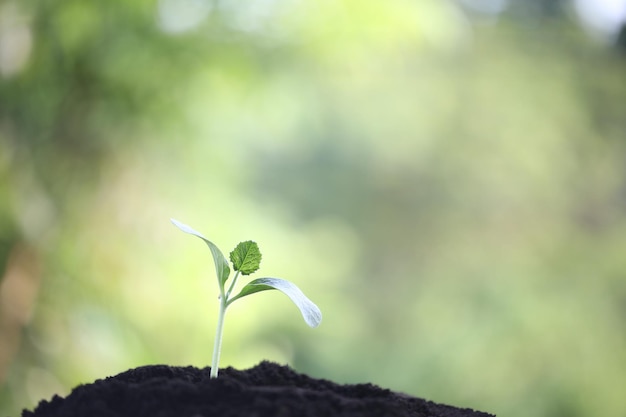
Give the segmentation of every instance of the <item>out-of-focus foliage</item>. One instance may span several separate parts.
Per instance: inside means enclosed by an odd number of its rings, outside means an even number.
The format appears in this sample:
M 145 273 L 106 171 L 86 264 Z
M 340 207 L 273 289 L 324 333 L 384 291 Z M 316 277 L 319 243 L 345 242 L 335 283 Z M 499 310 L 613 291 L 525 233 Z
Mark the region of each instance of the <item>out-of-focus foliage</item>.
M 574 18 L 584 2 L 551 1 L 323 0 L 212 1 L 208 0 L 69 0 L 61 1 L 3 1 L 0 8 L 0 415 L 13 415 L 56 393 L 66 395 L 73 386 L 148 363 L 208 365 L 217 311 L 213 266 L 205 248 L 186 239 L 167 220 L 173 216 L 192 223 L 223 248 L 251 238 L 263 247 L 263 269 L 297 283 L 321 308 L 326 319 L 319 329 L 310 330 L 281 295 L 263 296 L 231 309 L 221 366 L 247 367 L 265 358 L 288 363 L 310 375 L 348 382 L 368 381 L 440 402 L 477 408 L 504 416 L 622 416 L 626 366 L 626 58 L 621 51 L 586 33 Z

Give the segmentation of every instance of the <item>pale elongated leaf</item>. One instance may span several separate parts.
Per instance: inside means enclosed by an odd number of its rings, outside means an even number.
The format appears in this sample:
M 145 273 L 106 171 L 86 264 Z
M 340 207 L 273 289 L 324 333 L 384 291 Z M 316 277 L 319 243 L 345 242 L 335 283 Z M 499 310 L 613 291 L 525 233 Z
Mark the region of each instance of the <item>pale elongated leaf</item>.
M 276 289 L 287 295 L 299 309 L 306 323 L 311 327 L 317 327 L 321 322 L 322 318 L 322 314 L 320 310 L 311 300 L 307 298 L 297 286 L 289 281 L 277 278 L 260 278 L 252 281 L 242 288 L 241 292 L 230 300 L 229 304 L 238 299 L 257 292 Z
M 230 268 L 228 262 L 218 247 L 206 238 L 199 232 L 187 225 L 172 218 L 171 217 L 171 222 L 181 230 L 186 233 L 191 234 L 200 238 L 205 242 L 211 251 L 214 261 L 217 277 L 222 289 L 229 276 L 230 272 Z

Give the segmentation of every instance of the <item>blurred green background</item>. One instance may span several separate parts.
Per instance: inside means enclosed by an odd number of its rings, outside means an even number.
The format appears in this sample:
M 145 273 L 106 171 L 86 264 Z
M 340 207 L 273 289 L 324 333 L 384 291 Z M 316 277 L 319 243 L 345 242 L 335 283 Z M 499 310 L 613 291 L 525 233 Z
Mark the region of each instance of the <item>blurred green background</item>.
M 0 415 L 13 415 L 55 394 L 65 395 L 75 386 L 146 364 L 209 366 L 217 312 L 217 287 L 210 253 L 202 242 L 177 230 L 168 220 L 172 216 L 203 232 L 227 253 L 241 240 L 256 239 L 264 256 L 258 276 L 276 276 L 292 280 L 323 309 L 322 326 L 310 330 L 286 296 L 267 292 L 236 304 L 228 311 L 221 365 L 245 368 L 269 358 L 311 375 L 341 382 L 369 382 L 436 401 L 512 417 L 624 416 L 626 371 L 626 35 L 620 28 L 626 8 L 620 1 L 492 0 L 163 0 L 0 1 Z

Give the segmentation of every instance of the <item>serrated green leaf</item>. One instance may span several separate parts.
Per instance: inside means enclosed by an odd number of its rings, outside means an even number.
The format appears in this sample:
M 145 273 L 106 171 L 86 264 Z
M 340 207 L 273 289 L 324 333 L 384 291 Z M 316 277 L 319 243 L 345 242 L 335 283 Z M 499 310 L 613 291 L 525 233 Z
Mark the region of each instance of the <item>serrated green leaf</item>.
M 249 275 L 259 269 L 260 263 L 262 257 L 258 245 L 252 241 L 240 242 L 235 249 L 230 254 L 230 259 L 233 265 L 234 270 L 239 272 L 243 275 Z
M 238 299 L 257 292 L 276 289 L 287 295 L 299 309 L 306 323 L 311 327 L 317 327 L 321 322 L 322 318 L 322 314 L 319 308 L 308 298 L 307 298 L 297 286 L 289 281 L 277 278 L 260 278 L 252 281 L 242 288 L 241 292 L 230 300 L 229 304 Z
M 225 257 L 217 246 L 206 238 L 199 232 L 187 225 L 172 218 L 171 217 L 171 222 L 181 230 L 186 233 L 191 234 L 200 238 L 205 242 L 211 251 L 215 266 L 219 285 L 223 288 L 224 284 L 227 280 L 230 274 L 230 268 L 228 262 Z

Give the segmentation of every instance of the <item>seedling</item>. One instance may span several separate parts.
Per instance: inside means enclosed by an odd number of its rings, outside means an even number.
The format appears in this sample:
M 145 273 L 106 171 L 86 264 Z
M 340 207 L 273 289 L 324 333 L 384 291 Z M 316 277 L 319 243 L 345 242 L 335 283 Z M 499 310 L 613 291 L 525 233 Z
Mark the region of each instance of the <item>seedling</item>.
M 235 301 L 251 294 L 267 290 L 279 290 L 288 296 L 299 309 L 306 323 L 311 327 L 317 327 L 322 319 L 321 311 L 312 301 L 308 299 L 296 285 L 284 279 L 267 277 L 253 280 L 244 286 L 238 294 L 233 296 L 235 285 L 240 275 L 250 275 L 259 269 L 261 258 L 261 254 L 257 244 L 252 241 L 240 242 L 230 254 L 230 258 L 235 274 L 227 290 L 225 285 L 229 278 L 231 270 L 228 262 L 218 247 L 193 228 L 174 219 L 171 219 L 172 223 L 184 232 L 194 235 L 202 239 L 208 246 L 212 254 L 215 266 L 220 295 L 219 312 L 210 375 L 212 379 L 217 377 L 223 330 L 225 311 Z

